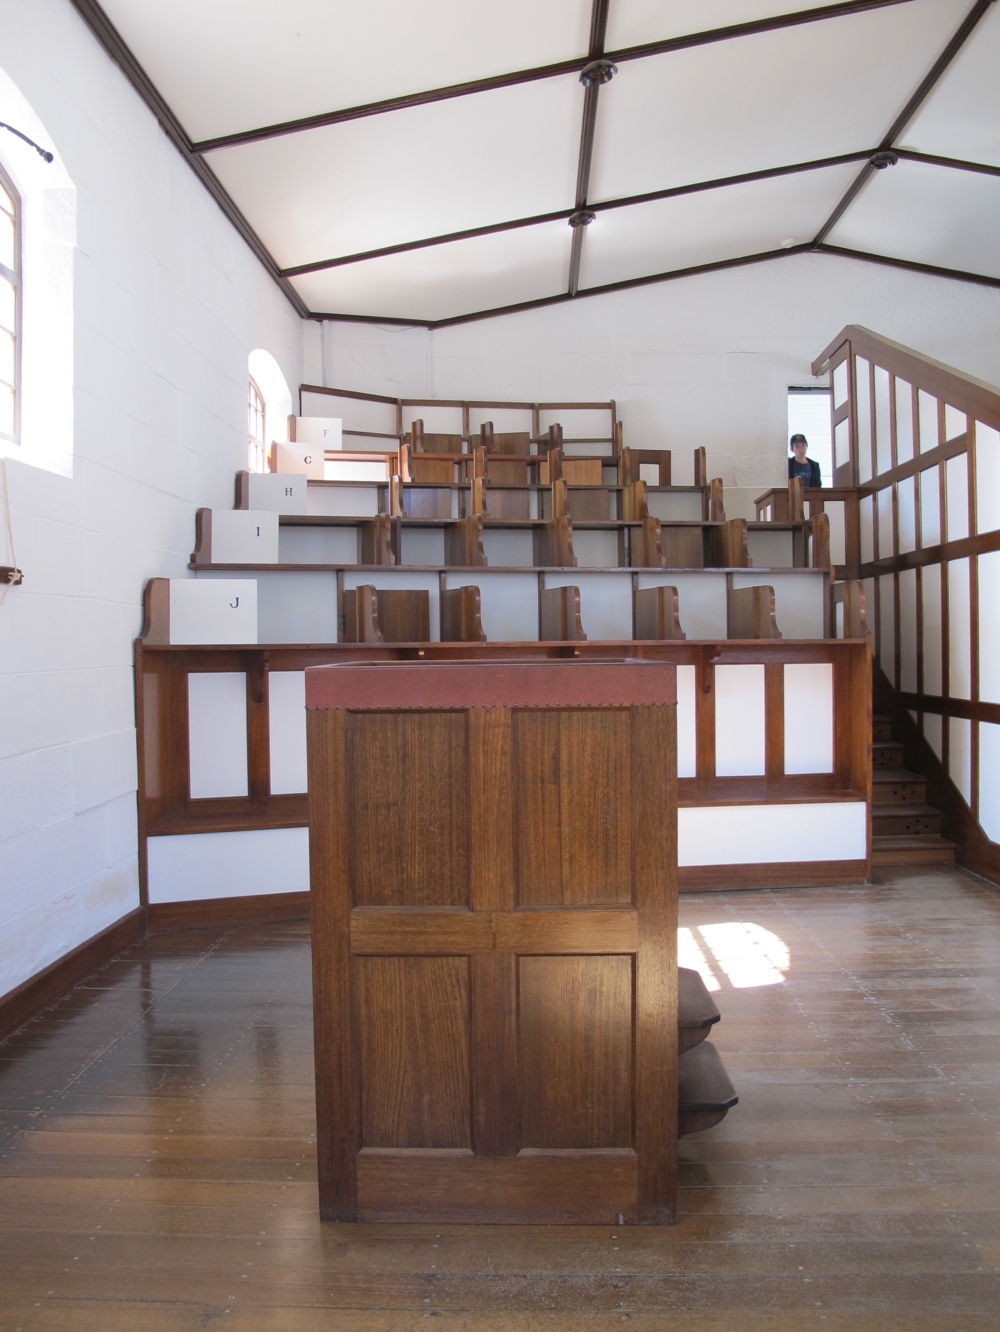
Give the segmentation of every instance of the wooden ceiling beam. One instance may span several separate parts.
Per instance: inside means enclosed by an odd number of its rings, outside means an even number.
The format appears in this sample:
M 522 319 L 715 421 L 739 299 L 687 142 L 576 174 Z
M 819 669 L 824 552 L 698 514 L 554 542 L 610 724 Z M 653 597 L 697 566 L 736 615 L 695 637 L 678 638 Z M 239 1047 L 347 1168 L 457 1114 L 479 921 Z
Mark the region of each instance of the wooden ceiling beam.
M 886 168 L 899 154 L 894 151 L 895 141 L 907 127 L 995 0 L 976 0 L 969 12 L 915 91 L 905 104 L 885 135 L 872 159 L 864 165 L 858 175 L 814 238 L 814 245 L 822 245 L 877 170 Z
M 446 86 L 407 94 L 213 137 L 192 143 L 194 153 L 202 154 L 422 105 L 566 75 L 579 74 L 594 57 L 585 56 Z M 604 53 L 614 64 L 781 29 L 912 2 L 908 0 L 842 0 L 842 2 L 754 21 L 722 27 Z M 594 20 L 592 15 L 591 42 L 593 47 Z
M 1000 278 L 832 245 L 806 243 L 785 249 L 780 249 L 668 271 L 579 290 L 575 298 L 565 293 L 435 320 L 414 320 L 328 312 L 311 314 L 312 319 L 352 322 L 405 324 L 433 329 L 444 328 L 563 303 L 571 300 L 610 293 L 805 254 L 819 254 L 857 260 L 1000 290 Z
M 874 149 L 862 149 L 850 153 L 754 171 L 588 204 L 587 210 L 598 213 L 746 183 L 861 161 L 870 157 Z M 364 252 L 320 260 L 282 269 L 283 277 L 293 277 L 391 255 L 477 237 L 569 219 L 575 210 L 567 208 L 560 210 L 400 243 Z

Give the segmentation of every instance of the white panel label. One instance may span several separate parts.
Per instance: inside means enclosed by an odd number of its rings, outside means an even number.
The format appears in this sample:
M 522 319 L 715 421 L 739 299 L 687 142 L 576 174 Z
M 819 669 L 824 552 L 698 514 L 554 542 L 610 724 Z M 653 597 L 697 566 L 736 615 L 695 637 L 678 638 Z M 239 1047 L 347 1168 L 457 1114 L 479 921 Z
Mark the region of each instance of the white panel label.
M 867 808 L 864 802 L 700 807 L 678 809 L 678 864 L 683 866 L 781 862 L 864 860 L 867 852 Z
M 298 445 L 310 445 L 319 450 L 342 450 L 342 418 L 330 417 L 296 417 L 294 434 Z
M 239 579 L 170 579 L 170 644 L 253 644 L 257 642 L 257 584 L 255 580 Z
M 278 514 L 273 512 L 249 510 L 213 510 L 211 520 L 211 547 L 208 553 L 209 562 L 216 564 L 257 564 L 278 562 Z
M 305 473 L 248 473 L 246 480 L 248 503 L 246 507 L 251 510 L 265 510 L 280 513 L 303 515 L 307 513 L 307 478 Z
M 765 775 L 765 681 L 763 665 L 730 665 L 715 667 L 716 735 L 716 775 L 720 777 Z
M 308 479 L 319 480 L 324 479 L 324 448 L 313 443 L 276 442 L 271 446 L 276 462 L 277 474 L 290 473 L 305 474 Z
M 804 664 L 786 664 L 784 668 L 784 730 L 785 744 L 784 769 L 786 774 L 833 773 L 833 667 L 831 663 L 808 663 Z
M 308 828 L 290 828 L 173 836 L 152 837 L 147 841 L 149 900 L 152 904 L 181 901 L 199 901 L 231 897 L 309 891 Z
M 189 673 L 188 679 L 190 792 L 192 799 L 248 795 L 247 749 L 246 676 L 244 672 Z
M 270 789 L 273 794 L 301 793 L 307 790 L 305 685 L 305 671 L 269 672 L 268 680 L 269 698 Z

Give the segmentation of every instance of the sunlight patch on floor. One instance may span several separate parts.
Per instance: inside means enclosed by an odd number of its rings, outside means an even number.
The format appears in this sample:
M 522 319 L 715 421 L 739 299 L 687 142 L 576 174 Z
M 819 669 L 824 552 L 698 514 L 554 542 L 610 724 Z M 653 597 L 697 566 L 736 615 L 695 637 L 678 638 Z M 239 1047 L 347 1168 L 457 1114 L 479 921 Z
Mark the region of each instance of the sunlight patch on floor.
M 725 978 L 732 988 L 750 988 L 781 984 L 790 966 L 790 951 L 779 936 L 761 926 L 748 922 L 719 922 L 697 926 L 693 929 L 684 927 L 678 930 L 678 965 L 699 970 L 710 992 L 721 989 L 720 976 Z

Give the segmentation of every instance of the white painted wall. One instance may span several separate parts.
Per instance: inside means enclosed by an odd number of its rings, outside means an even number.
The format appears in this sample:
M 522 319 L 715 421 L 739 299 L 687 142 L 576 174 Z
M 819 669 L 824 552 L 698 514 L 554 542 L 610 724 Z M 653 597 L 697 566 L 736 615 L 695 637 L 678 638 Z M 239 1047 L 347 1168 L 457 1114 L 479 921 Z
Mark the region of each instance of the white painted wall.
M 324 324 L 326 383 L 389 394 L 524 400 L 616 400 L 628 444 L 672 449 L 675 482 L 689 481 L 693 448 L 706 446 L 710 474 L 723 476 L 728 515 L 752 517 L 754 496 L 787 480 L 786 391 L 790 384 L 825 383 L 810 376 L 810 363 L 846 324 L 855 322 L 992 383 L 1000 383 L 1000 291 L 834 256 L 796 255 L 787 258 L 432 331 L 345 324 Z M 314 335 L 314 359 L 321 352 L 319 335 Z
M 131 641 L 140 629 L 142 584 L 152 575 L 186 577 L 197 506 L 231 506 L 234 471 L 245 465 L 247 354 L 259 346 L 274 354 L 290 386 L 302 376 L 303 325 L 66 0 L 0 0 L 0 64 L 40 116 L 78 192 L 75 286 L 73 473 L 66 478 L 9 460 L 8 472 L 17 560 L 26 578 L 0 608 L 0 995 L 137 907 L 136 775 Z M 5 134 L 0 153 L 14 152 Z

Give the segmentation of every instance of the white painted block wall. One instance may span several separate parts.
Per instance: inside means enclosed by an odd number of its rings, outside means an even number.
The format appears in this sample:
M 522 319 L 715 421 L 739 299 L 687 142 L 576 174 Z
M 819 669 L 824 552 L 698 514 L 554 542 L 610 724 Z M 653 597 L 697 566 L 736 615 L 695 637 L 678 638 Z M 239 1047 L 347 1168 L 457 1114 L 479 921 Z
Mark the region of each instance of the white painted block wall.
M 7 461 L 16 553 L 26 578 L 0 608 L 0 996 L 138 906 L 132 640 L 141 627 L 141 589 L 149 576 L 187 577 L 197 506 L 232 507 L 235 470 L 246 466 L 247 357 L 259 346 L 276 356 L 291 386 L 301 377 L 301 322 L 66 0 L 0 0 L 0 64 L 38 113 L 76 188 L 73 477 Z M 0 151 L 8 162 L 18 144 L 6 133 Z
M 690 484 L 692 449 L 706 446 L 710 475 L 724 478 L 727 515 L 753 517 L 754 496 L 787 480 L 786 391 L 789 385 L 812 385 L 811 362 L 845 325 L 856 322 L 994 384 L 1000 382 L 1000 291 L 833 256 L 797 255 L 764 264 L 732 269 L 432 331 L 329 323 L 307 333 L 308 381 L 395 395 L 561 401 L 615 399 L 630 446 L 672 448 L 674 484 Z

